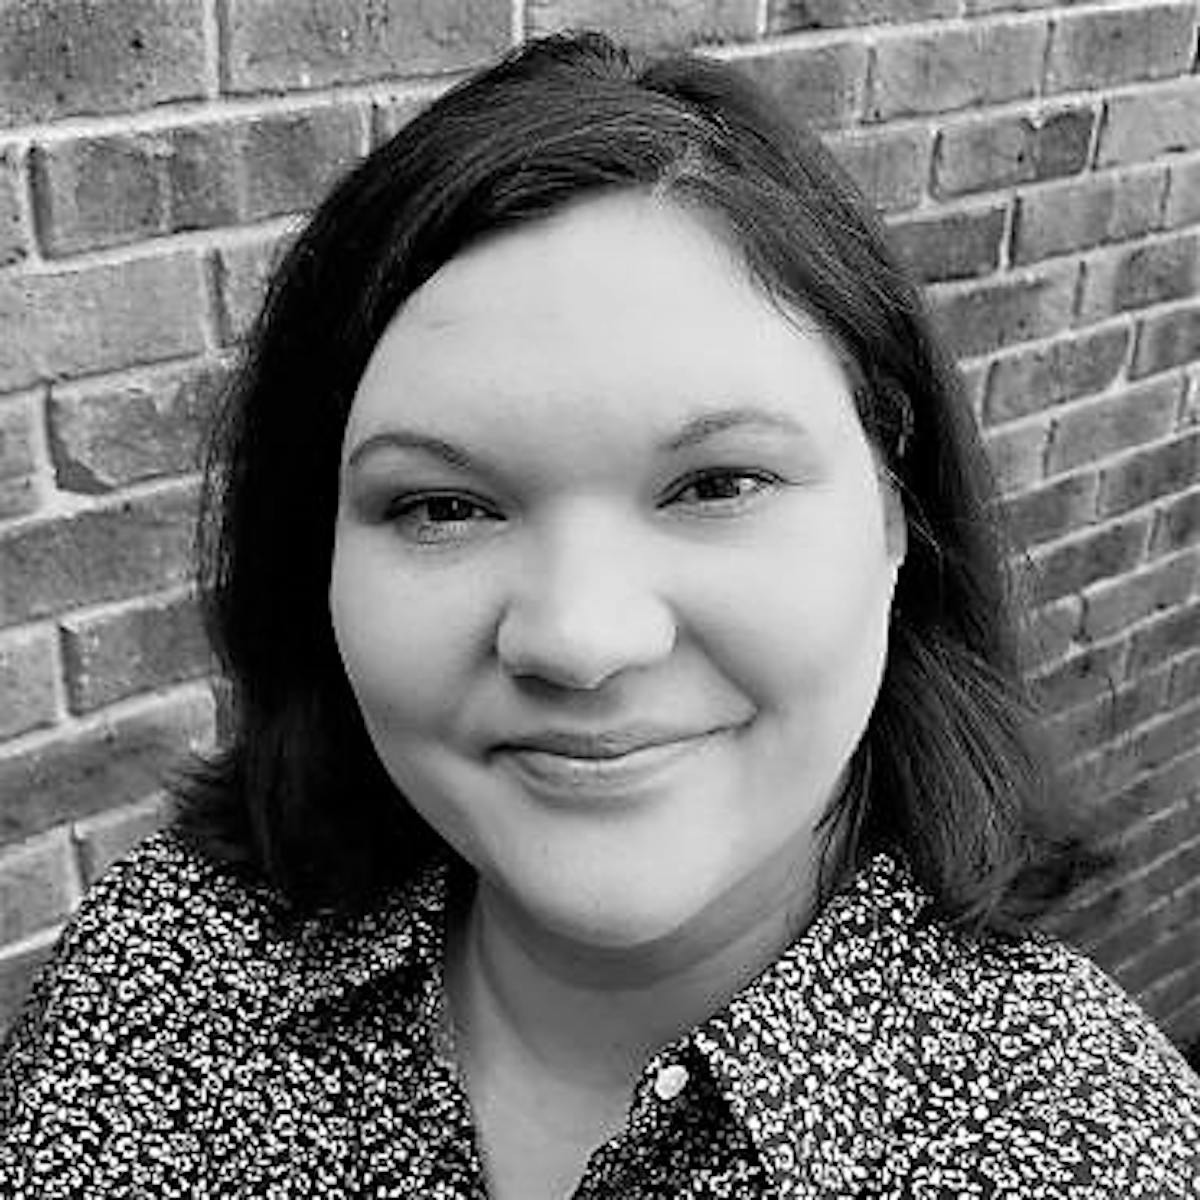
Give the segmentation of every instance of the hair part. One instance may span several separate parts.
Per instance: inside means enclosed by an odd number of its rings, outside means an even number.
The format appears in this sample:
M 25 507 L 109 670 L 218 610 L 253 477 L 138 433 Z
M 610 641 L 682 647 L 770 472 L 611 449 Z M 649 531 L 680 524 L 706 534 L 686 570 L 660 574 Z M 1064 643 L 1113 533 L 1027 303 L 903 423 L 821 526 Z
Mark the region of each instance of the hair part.
M 637 189 L 713 220 L 741 254 L 752 277 L 783 309 L 808 315 L 837 346 L 850 379 L 860 420 L 886 478 L 902 495 L 911 537 L 896 589 L 888 661 L 870 725 L 849 766 L 847 784 L 828 816 L 831 888 L 878 848 L 903 855 L 947 919 L 973 929 L 1019 928 L 1072 883 L 1093 861 L 1051 784 L 1018 667 L 1006 565 L 989 470 L 956 369 L 934 337 L 919 291 L 891 253 L 882 225 L 823 145 L 729 66 L 689 55 L 640 60 L 600 34 L 583 33 L 533 41 L 439 98 L 343 179 L 317 209 L 276 270 L 213 431 L 202 499 L 198 562 L 207 629 L 232 691 L 229 744 L 181 778 L 180 828 L 211 853 L 262 876 L 299 906 L 358 906 L 415 869 L 441 842 L 397 792 L 370 743 L 335 647 L 327 600 L 343 432 L 358 383 L 377 342 L 403 303 L 444 264 L 475 244 L 607 191 Z

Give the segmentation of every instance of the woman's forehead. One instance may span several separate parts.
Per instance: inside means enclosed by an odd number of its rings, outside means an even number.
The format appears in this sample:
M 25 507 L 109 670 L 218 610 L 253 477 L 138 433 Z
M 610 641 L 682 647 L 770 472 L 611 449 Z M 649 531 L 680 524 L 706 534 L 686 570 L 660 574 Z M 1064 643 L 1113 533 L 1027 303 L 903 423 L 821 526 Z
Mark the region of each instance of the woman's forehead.
M 635 296 L 699 309 L 698 301 L 710 300 L 717 279 L 730 291 L 754 290 L 738 249 L 720 232 L 715 222 L 670 200 L 639 191 L 628 190 L 579 200 L 544 218 L 489 237 L 445 263 L 406 303 L 400 317 L 436 329 L 474 318 L 504 316 L 519 301 L 523 310 L 541 308 L 549 321 L 593 298 L 597 305 L 609 305 L 610 315 L 619 315 L 619 304 Z
M 483 405 L 490 413 L 513 408 L 554 420 L 571 401 L 596 414 L 606 405 L 618 419 L 661 410 L 665 419 L 698 405 L 726 407 L 768 401 L 779 407 L 818 406 L 828 396 L 843 399 L 848 386 L 832 343 L 807 319 L 786 312 L 755 285 L 739 256 L 690 213 L 673 205 L 633 193 L 580 203 L 551 218 L 492 240 L 451 261 L 411 298 L 382 336 L 359 386 L 352 423 L 376 421 L 397 412 L 444 416 Z

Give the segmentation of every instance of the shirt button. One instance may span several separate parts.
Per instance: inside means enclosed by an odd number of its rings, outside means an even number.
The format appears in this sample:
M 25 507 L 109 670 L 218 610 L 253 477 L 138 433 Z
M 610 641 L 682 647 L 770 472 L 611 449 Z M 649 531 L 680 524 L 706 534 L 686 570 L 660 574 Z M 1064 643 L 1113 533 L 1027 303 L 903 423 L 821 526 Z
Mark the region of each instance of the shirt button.
M 688 1081 L 688 1071 L 683 1065 L 673 1064 L 664 1067 L 659 1071 L 654 1084 L 654 1090 L 660 1100 L 667 1101 L 674 1099 L 682 1092 Z

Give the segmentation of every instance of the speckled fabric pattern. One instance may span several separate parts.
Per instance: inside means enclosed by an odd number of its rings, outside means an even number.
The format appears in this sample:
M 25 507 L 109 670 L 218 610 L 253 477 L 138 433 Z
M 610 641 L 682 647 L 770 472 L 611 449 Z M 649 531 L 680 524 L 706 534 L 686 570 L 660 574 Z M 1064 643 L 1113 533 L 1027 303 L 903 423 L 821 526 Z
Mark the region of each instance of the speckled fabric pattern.
M 486 1192 L 469 1106 L 443 1035 L 441 962 L 452 871 L 437 863 L 366 916 L 295 918 L 271 892 L 242 884 L 165 832 L 146 842 L 93 889 L 72 921 L 4 1047 L 0 1078 L 0 1195 L 6 1197 L 484 1197 Z M 806 933 L 720 1012 L 654 1056 L 638 1079 L 623 1132 L 594 1153 L 575 1195 L 581 1198 L 913 1197 L 1156 1198 L 1200 1196 L 1200 1081 L 1136 1006 L 1088 961 L 1053 939 L 967 940 L 929 918 L 929 903 L 901 864 L 881 854 L 829 903 Z

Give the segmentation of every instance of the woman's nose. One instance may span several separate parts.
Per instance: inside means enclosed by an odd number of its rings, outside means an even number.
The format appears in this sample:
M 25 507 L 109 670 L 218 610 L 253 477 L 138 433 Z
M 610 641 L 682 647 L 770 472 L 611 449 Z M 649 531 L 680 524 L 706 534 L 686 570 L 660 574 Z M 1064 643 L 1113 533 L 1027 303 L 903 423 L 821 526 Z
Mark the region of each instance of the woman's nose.
M 669 602 L 661 594 L 646 549 L 608 528 L 580 521 L 564 527 L 554 536 L 545 538 L 527 558 L 507 600 L 497 632 L 497 652 L 503 666 L 513 676 L 535 677 L 565 687 L 591 691 L 624 670 L 646 667 L 669 656 L 675 644 L 676 624 Z

